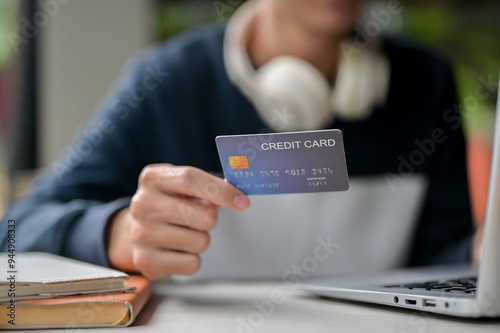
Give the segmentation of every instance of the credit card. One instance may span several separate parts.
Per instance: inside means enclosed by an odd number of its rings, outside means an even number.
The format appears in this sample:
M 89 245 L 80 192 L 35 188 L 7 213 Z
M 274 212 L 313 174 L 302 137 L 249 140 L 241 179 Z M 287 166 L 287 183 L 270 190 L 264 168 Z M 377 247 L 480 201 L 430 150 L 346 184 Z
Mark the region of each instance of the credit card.
M 271 194 L 340 191 L 348 190 L 349 186 L 347 169 L 342 134 L 339 129 L 296 132 L 243 135 L 217 136 L 216 142 L 225 178 L 232 184 L 246 194 Z

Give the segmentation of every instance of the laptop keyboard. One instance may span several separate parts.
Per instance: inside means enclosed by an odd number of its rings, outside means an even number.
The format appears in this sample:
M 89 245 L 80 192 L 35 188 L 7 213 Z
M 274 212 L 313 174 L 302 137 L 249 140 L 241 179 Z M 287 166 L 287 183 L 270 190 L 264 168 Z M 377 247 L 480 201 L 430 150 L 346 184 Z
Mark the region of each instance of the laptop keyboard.
M 393 285 L 383 286 L 386 288 L 403 288 L 413 290 L 441 291 L 450 292 L 457 292 L 470 294 L 474 294 L 476 291 L 477 281 L 477 277 L 468 277 L 464 278 L 455 279 L 447 280 L 436 280 L 419 283 L 402 284 L 398 285 Z

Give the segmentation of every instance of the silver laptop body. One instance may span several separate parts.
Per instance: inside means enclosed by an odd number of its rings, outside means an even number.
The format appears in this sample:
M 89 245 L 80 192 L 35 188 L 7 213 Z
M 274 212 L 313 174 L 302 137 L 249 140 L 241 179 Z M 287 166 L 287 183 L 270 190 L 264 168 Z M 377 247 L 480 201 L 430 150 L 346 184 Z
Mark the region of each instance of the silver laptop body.
M 471 265 L 451 266 L 438 266 L 432 267 L 403 269 L 371 274 L 349 275 L 307 281 L 295 287 L 309 291 L 316 295 L 336 298 L 374 303 L 432 312 L 462 317 L 500 317 L 500 86 L 499 91 L 496 112 L 493 152 L 484 235 L 481 263 L 478 268 Z M 468 282 L 477 277 L 477 285 L 473 287 Z

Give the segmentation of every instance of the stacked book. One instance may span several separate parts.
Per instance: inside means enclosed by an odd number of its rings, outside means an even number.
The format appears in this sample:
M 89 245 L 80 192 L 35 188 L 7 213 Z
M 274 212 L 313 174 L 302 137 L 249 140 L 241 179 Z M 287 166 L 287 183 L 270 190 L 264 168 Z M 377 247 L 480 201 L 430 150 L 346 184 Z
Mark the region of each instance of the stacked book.
M 139 276 L 131 276 L 119 271 L 45 253 L 31 252 L 33 253 L 19 253 L 14 256 L 4 253 L 0 256 L 0 266 L 6 278 L 0 280 L 0 329 L 54 328 L 109 327 L 127 326 L 131 324 L 146 303 L 151 293 L 151 286 L 146 278 Z

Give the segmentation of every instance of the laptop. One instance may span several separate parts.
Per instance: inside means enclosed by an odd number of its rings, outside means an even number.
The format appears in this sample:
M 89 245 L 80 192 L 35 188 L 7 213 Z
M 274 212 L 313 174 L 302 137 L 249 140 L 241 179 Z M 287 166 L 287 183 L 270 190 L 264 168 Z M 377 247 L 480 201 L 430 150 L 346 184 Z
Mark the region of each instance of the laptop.
M 486 217 L 484 229 L 484 239 L 481 262 L 478 268 L 472 265 L 459 265 L 411 268 L 368 274 L 350 275 L 310 280 L 300 284 L 298 288 L 319 296 L 387 305 L 460 317 L 500 317 L 500 88 L 499 86 L 494 135 L 493 152 Z

